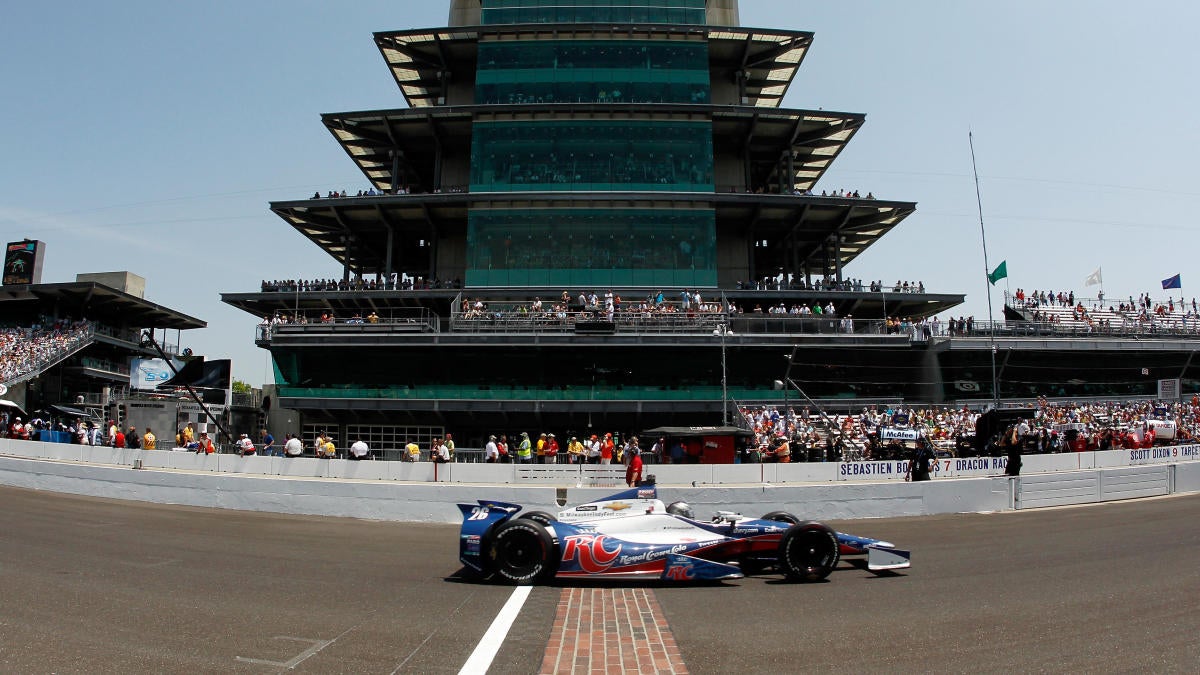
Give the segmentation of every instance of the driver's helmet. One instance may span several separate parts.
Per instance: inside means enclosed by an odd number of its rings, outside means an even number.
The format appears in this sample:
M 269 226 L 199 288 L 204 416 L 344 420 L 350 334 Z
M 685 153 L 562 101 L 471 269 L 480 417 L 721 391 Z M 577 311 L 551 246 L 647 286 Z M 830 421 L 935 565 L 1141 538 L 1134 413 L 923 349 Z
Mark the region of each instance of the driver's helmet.
M 694 513 L 690 505 L 682 501 L 676 501 L 667 506 L 666 509 L 667 513 L 685 517 L 691 519 L 695 518 Z

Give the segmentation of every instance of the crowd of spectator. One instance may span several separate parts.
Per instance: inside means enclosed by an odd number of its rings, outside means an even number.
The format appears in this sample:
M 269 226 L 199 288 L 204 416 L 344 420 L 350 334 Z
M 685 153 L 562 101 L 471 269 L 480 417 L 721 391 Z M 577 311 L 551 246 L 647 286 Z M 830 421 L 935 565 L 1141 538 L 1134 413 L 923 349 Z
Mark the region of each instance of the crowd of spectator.
M 89 335 L 89 323 L 84 321 L 57 321 L 38 324 L 30 327 L 12 327 L 0 329 L 0 383 L 12 380 L 55 360 L 70 350 Z
M 308 313 L 302 312 L 291 314 L 280 312 L 273 315 L 264 317 L 261 326 L 272 326 L 294 324 L 304 325 L 311 323 L 331 324 L 335 323 L 354 324 L 378 324 L 381 320 L 380 316 L 373 309 L 364 317 L 361 313 L 355 312 L 348 318 L 338 318 L 334 312 L 324 309 L 319 315 L 314 314 L 311 320 Z
M 823 190 L 820 196 L 825 197 L 860 198 L 874 200 L 875 198 L 872 192 L 868 191 L 863 197 L 857 189 L 853 190 L 854 191 L 843 189 L 829 191 Z M 813 196 L 813 191 L 809 190 L 803 194 Z
M 779 406 L 739 407 L 739 412 L 753 434 L 744 451 L 744 461 L 794 462 L 851 461 L 902 458 L 903 452 L 879 441 L 878 430 L 883 427 L 900 426 L 922 429 L 923 437 L 946 453 L 957 438 L 967 432 L 973 433 L 978 414 L 965 408 L 939 407 L 922 408 L 872 405 L 864 408 L 860 414 L 828 414 L 805 407 L 782 410 Z
M 1156 300 L 1148 293 L 1143 293 L 1135 300 L 1131 294 L 1127 300 L 1114 304 L 1110 303 L 1106 310 L 1133 318 L 1141 318 L 1177 316 L 1189 317 L 1200 315 L 1200 304 L 1195 297 L 1188 303 L 1181 297 L 1177 304 L 1172 296 L 1162 300 Z M 1069 308 L 1078 313 L 1104 309 L 1105 296 L 1101 290 L 1094 299 L 1076 298 L 1074 291 L 1035 291 L 1028 293 L 1019 287 L 1011 296 L 1006 292 L 1006 300 L 1010 301 L 1014 307 L 1025 309 L 1054 308 Z
M 464 298 L 459 308 L 460 317 L 467 320 L 499 320 L 513 317 L 562 322 L 573 320 L 605 320 L 611 322 L 624 319 L 652 319 L 658 317 L 737 314 L 739 310 L 735 303 L 704 299 L 700 290 L 691 291 L 686 289 L 667 297 L 661 289 L 632 302 L 625 302 L 619 294 L 610 289 L 601 295 L 591 291 L 582 291 L 576 296 L 565 290 L 556 301 L 543 301 L 539 295 L 527 301 L 486 302 L 481 298 Z
M 399 195 L 414 195 L 425 191 L 407 186 L 398 187 L 394 190 L 378 190 L 372 185 L 365 190 L 361 190 L 351 193 L 345 190 L 326 190 L 324 196 L 318 189 L 309 199 L 345 199 L 351 197 L 387 197 Z M 869 191 L 864 195 L 857 190 L 822 190 L 820 195 L 810 190 L 791 190 L 792 195 L 803 197 L 838 197 L 850 199 L 875 199 L 875 194 Z M 571 177 L 560 172 L 549 171 L 544 177 L 535 173 L 522 174 L 520 180 L 514 180 L 514 183 L 534 184 L 539 183 L 572 183 Z M 773 185 L 768 187 L 753 187 L 719 186 L 722 192 L 743 192 L 758 195 L 765 193 L 779 193 L 779 187 Z M 450 185 L 435 188 L 431 191 L 435 196 L 439 193 L 457 193 L 468 192 L 468 185 Z M 596 181 L 576 173 L 574 183 L 596 183 Z M 712 180 L 712 175 L 698 175 L 691 180 L 698 184 Z M 669 173 L 663 172 L 652 183 L 671 183 L 666 177 Z M 617 179 L 600 180 L 600 183 L 630 183 L 630 180 Z M 511 172 L 500 169 L 499 173 L 509 177 Z M 694 173 L 687 167 L 682 167 L 682 173 Z M 572 166 L 578 169 L 578 162 L 572 162 Z
M 1103 292 L 1099 292 L 1096 298 L 1077 297 L 1073 291 L 1036 291 L 1029 293 L 1019 288 L 1014 293 L 1005 295 L 1006 302 L 1012 307 L 1027 311 L 1031 322 L 1061 328 L 1081 329 L 1089 333 L 1133 332 L 1137 333 L 1166 331 L 1192 333 L 1200 332 L 1200 304 L 1194 297 L 1189 304 L 1183 298 L 1175 299 L 1155 300 L 1147 293 L 1139 295 L 1136 300 L 1130 295 L 1127 301 L 1105 304 Z
M 772 277 L 764 277 L 756 281 L 736 281 L 737 290 L 806 290 L 825 291 L 913 293 L 925 293 L 925 287 L 922 281 L 897 280 L 890 288 L 881 280 L 870 281 L 865 286 L 862 279 L 850 278 L 839 280 L 833 277 L 811 280 L 803 276 L 795 277 L 780 274 Z
M 332 199 L 356 197 L 398 196 L 402 195 L 423 193 L 423 190 L 406 186 L 402 186 L 390 191 L 376 188 L 372 186 L 364 190 L 359 190 L 354 194 L 350 194 L 346 190 L 336 191 L 328 191 L 323 197 L 318 190 L 309 199 Z M 431 191 L 435 194 L 446 193 L 467 193 L 467 186 L 456 185 L 435 188 Z
M 277 280 L 261 280 L 261 292 L 291 292 L 352 291 L 458 289 L 462 287 L 461 279 L 442 280 L 437 278 L 413 277 L 393 273 L 389 275 L 377 274 L 373 280 L 357 275 L 349 279 Z
M 1200 396 L 1194 394 L 1188 401 L 1167 401 L 1143 400 L 1122 402 L 1054 403 L 1039 399 L 1033 420 L 1023 420 L 1007 430 L 1010 436 L 1015 427 L 1017 441 L 1029 452 L 1057 452 L 1148 447 L 1157 443 L 1194 443 L 1200 436 Z
M 804 407 L 798 409 L 769 406 L 741 406 L 739 413 L 753 435 L 744 451 L 746 461 L 837 461 L 909 459 L 915 445 L 881 440 L 879 430 L 888 426 L 914 430 L 941 456 L 971 454 L 981 411 L 947 406 L 917 407 L 872 405 L 863 408 L 860 414 L 827 414 Z M 1073 403 L 1038 400 L 1029 418 L 1016 420 L 989 439 L 982 439 L 994 454 L 1005 446 L 1018 445 L 1025 454 L 1149 447 L 1156 443 L 1193 443 L 1200 439 L 1200 394 L 1187 401 L 1173 402 L 1146 400 Z
M 0 412 L 0 437 L 47 442 L 66 442 L 72 444 L 127 449 L 162 450 L 180 449 L 202 454 L 224 452 L 248 456 L 257 454 L 287 456 L 299 456 L 303 452 L 292 454 L 291 435 L 287 436 L 289 443 L 277 446 L 272 435 L 264 428 L 259 433 L 260 443 L 256 445 L 245 432 L 237 439 L 222 439 L 198 429 L 195 423 L 190 422 L 178 428 L 172 440 L 169 436 L 159 437 L 150 426 L 142 428 L 131 422 L 127 426 L 119 425 L 112 418 L 106 421 L 65 416 L 47 410 L 38 412 L 28 419 L 7 411 Z

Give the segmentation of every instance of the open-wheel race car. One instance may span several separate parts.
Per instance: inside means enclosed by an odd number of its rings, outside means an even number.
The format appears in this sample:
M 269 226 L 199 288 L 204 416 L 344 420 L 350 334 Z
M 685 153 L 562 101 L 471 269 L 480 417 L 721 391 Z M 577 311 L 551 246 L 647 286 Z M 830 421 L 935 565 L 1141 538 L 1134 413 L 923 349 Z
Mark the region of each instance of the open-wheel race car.
M 756 520 L 720 510 L 710 521 L 696 520 L 689 506 L 679 501 L 668 505 L 659 500 L 654 485 L 626 490 L 603 499 L 565 509 L 555 516 L 539 511 L 521 512 L 521 505 L 484 500 L 474 504 L 458 504 L 464 519 L 460 534 L 459 558 L 466 568 L 480 576 L 512 584 L 528 584 L 557 579 L 607 578 L 631 580 L 706 581 L 734 579 L 775 570 L 796 581 L 822 581 L 836 568 L 842 555 L 867 555 L 866 568 L 877 574 L 910 567 L 910 554 L 888 542 L 838 532 L 819 522 L 803 522 L 789 513 L 775 510 Z

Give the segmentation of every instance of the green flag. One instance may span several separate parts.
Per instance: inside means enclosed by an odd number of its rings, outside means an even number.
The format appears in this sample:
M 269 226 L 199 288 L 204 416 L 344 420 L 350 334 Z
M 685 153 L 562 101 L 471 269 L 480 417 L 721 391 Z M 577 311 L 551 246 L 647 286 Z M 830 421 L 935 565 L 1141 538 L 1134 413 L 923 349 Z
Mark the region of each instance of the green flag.
M 1002 261 L 995 269 L 995 270 L 988 275 L 989 282 L 993 285 L 998 281 L 1007 277 L 1006 261 Z

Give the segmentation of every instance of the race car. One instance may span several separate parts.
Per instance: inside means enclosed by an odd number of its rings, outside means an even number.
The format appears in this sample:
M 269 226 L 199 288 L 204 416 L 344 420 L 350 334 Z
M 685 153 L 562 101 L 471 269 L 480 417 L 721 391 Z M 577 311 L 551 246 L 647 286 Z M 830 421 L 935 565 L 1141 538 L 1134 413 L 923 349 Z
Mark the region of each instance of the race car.
M 653 485 L 631 489 L 559 512 L 557 516 L 535 510 L 519 515 L 521 505 L 487 500 L 472 504 L 457 504 L 464 518 L 460 533 L 459 557 L 465 568 L 481 577 L 512 584 L 530 584 L 555 579 L 606 578 L 632 580 L 709 581 L 736 579 L 774 569 L 795 581 L 822 581 L 836 568 L 842 555 L 867 554 L 867 569 L 880 574 L 910 567 L 911 554 L 885 541 L 839 533 L 819 522 L 803 522 L 787 512 L 773 511 L 758 520 L 719 510 L 709 522 L 697 520 L 689 505 L 679 501 L 666 506 Z

